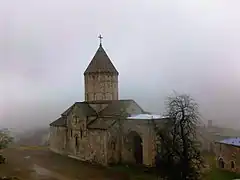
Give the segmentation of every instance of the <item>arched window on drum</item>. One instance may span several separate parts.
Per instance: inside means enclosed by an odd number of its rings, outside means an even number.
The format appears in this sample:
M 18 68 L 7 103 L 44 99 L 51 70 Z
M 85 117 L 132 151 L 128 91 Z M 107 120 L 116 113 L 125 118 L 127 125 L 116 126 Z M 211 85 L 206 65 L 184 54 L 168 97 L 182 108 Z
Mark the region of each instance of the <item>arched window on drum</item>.
M 96 100 L 102 100 L 102 93 L 96 93 Z
M 112 94 L 110 93 L 106 93 L 106 100 L 112 100 Z

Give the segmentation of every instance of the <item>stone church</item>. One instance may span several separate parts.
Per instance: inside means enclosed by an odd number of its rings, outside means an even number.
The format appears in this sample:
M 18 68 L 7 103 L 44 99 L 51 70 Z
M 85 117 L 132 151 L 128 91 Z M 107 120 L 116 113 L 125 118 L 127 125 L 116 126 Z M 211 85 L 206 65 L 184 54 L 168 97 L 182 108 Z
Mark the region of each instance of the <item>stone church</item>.
M 109 165 L 118 163 L 139 164 L 143 164 L 149 166 L 153 166 L 155 157 L 155 136 L 149 116 L 153 118 L 153 116 L 144 111 L 133 99 L 119 99 L 118 77 L 119 73 L 111 61 L 100 42 L 98 49 L 84 73 L 85 89 L 85 101 L 75 103 L 61 114 L 59 118 L 50 124 L 50 139 L 49 137 L 50 150 L 54 152 L 84 161 L 105 165 Z M 155 118 L 160 120 L 164 118 L 159 117 Z

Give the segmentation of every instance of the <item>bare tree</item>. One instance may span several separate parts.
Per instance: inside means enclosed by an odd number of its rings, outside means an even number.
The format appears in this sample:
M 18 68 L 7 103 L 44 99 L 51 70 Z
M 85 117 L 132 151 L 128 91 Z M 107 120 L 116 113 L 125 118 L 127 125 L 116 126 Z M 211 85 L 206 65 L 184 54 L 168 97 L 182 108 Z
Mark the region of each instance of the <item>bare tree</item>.
M 157 148 L 156 166 L 158 170 L 160 176 L 172 180 L 195 180 L 200 179 L 201 175 L 201 169 L 203 166 L 203 161 L 202 157 L 200 153 L 199 143 L 196 136 L 196 127 L 199 121 L 198 105 L 190 96 L 186 95 L 176 95 L 167 99 L 166 106 L 166 115 L 169 119 L 162 128 L 157 126 L 155 123 L 155 128 L 159 144 Z

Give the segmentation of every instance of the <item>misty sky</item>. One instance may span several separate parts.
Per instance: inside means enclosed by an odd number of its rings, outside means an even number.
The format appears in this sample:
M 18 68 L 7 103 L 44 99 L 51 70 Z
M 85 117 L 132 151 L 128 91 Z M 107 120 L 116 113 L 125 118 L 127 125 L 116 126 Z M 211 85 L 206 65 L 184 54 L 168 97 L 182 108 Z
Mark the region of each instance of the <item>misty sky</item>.
M 83 76 L 84 71 L 97 49 L 99 44 L 97 37 L 100 32 L 104 36 L 103 45 L 114 64 L 120 73 L 119 81 L 120 85 L 120 98 L 134 99 L 146 110 L 158 113 L 164 111 L 164 99 L 175 90 L 180 93 L 190 93 L 199 103 L 202 115 L 205 120 L 210 119 L 229 126 L 240 127 L 240 105 L 240 50 L 240 21 L 239 0 L 187 0 L 175 1 L 167 0 L 163 1 L 159 0 L 104 0 L 100 1 L 94 0 L 85 1 L 81 0 L 9 0 L 0 2 L 0 125 L 15 127 L 27 127 L 37 125 L 46 125 L 57 118 L 69 106 L 76 101 L 82 101 L 84 97 Z

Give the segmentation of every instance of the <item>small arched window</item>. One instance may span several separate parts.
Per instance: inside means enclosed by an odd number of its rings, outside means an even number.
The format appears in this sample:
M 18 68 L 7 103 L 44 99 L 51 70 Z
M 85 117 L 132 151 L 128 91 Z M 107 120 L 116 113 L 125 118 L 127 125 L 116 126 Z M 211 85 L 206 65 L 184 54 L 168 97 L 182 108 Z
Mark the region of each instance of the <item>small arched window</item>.
M 82 140 L 83 135 L 83 131 L 84 130 L 80 129 L 80 136 Z
M 116 149 L 116 143 L 113 139 L 111 142 L 111 149 L 115 151 Z
M 75 146 L 78 147 L 78 138 L 79 137 L 75 136 Z
M 94 100 L 102 100 L 102 93 L 96 93 L 96 99 Z
M 235 167 L 235 165 L 234 161 L 231 161 L 231 169 L 234 169 Z

